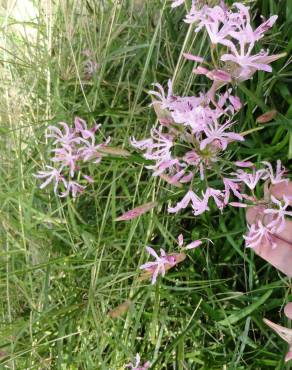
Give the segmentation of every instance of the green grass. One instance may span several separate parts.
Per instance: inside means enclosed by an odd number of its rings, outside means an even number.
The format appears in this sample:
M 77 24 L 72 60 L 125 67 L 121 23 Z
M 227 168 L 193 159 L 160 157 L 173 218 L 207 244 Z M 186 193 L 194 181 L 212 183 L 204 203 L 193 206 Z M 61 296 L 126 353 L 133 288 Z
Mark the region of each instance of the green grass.
M 171 10 L 168 2 L 156 0 L 82 1 L 49 1 L 35 4 L 40 13 L 33 21 L 22 24 L 14 19 L 10 10 L 12 2 L 3 2 L 1 12 L 1 99 L 0 103 L 1 133 L 0 219 L 1 223 L 0 369 L 90 369 L 113 370 L 121 369 L 139 352 L 143 359 L 153 361 L 152 369 L 290 369 L 283 364 L 286 345 L 265 326 L 262 319 L 266 317 L 284 325 L 292 325 L 278 313 L 282 306 L 292 298 L 291 282 L 244 247 L 242 236 L 246 228 L 244 210 L 227 209 L 222 217 L 215 209 L 196 219 L 185 211 L 175 216 L 166 213 L 166 203 L 138 219 L 125 223 L 113 221 L 125 210 L 150 201 L 175 198 L 178 190 L 153 177 L 134 156 L 126 159 L 105 158 L 99 166 L 89 166 L 96 183 L 75 201 L 56 198 L 51 189 L 39 190 L 39 183 L 33 176 L 49 159 L 49 146 L 44 135 L 47 126 L 61 120 L 71 123 L 74 116 L 79 115 L 92 124 L 95 120 L 101 123 L 103 135 L 112 137 L 112 145 L 129 149 L 129 136 L 144 138 L 155 119 L 147 92 L 153 82 L 165 83 L 175 73 L 175 92 L 196 94 L 206 82 L 191 75 L 191 65 L 181 59 L 182 49 L 204 55 L 207 51 L 206 35 L 196 35 L 183 21 L 184 9 Z M 254 161 L 281 159 L 291 171 L 292 143 L 292 116 L 290 87 L 292 76 L 289 55 L 292 47 L 292 4 L 290 0 L 263 0 L 251 3 L 257 15 L 279 14 L 279 19 L 262 46 L 270 48 L 271 52 L 287 51 L 288 57 L 273 63 L 273 74 L 259 73 L 252 80 L 238 87 L 238 93 L 246 104 L 239 116 L 239 132 L 257 128 L 256 117 L 271 109 L 277 109 L 282 115 L 259 131 L 253 131 L 242 145 L 231 148 L 230 153 L 238 158 L 252 157 Z M 145 246 L 163 247 L 170 251 L 176 251 L 176 238 L 182 231 L 188 239 L 208 236 L 215 244 L 191 252 L 187 259 L 154 286 L 138 280 L 139 265 L 146 261 Z M 91 49 L 100 68 L 92 80 L 83 80 L 84 49 Z M 132 300 L 128 312 L 114 320 L 107 313 L 128 299 Z M 21 34 L 14 29 L 17 25 L 28 32 Z M 32 28 L 35 32 L 35 40 L 28 33 Z

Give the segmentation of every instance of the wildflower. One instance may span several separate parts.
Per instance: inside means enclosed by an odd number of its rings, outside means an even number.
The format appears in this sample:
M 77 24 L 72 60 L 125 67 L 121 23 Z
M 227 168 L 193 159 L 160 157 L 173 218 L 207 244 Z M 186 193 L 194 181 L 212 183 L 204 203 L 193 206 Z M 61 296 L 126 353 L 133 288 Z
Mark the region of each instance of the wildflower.
M 256 224 L 252 224 L 252 225 L 247 227 L 249 228 L 248 234 L 243 236 L 246 242 L 246 247 L 253 248 L 259 247 L 263 242 L 267 242 L 274 248 L 276 247 L 276 243 L 274 242 L 272 233 L 270 229 L 266 226 L 265 227 L 260 219 Z
M 87 124 L 85 120 L 84 120 L 79 117 L 75 117 L 74 121 L 75 129 L 75 134 L 79 134 L 80 133 L 83 138 L 86 139 L 93 138 L 95 133 L 100 127 L 102 125 L 98 124 L 100 125 L 95 124 L 93 128 L 89 129 L 87 128 Z
M 159 161 L 163 161 L 171 159 L 171 152 L 170 150 L 173 146 L 173 136 L 171 135 L 162 133 L 162 131 L 154 128 L 152 128 L 151 131 L 151 136 L 153 140 L 153 143 L 151 148 L 151 152 L 148 152 L 144 155 L 146 159 L 150 159 Z
M 229 99 L 232 105 L 236 111 L 240 110 L 242 108 L 242 104 L 239 98 L 240 97 L 229 95 Z
M 224 205 L 223 198 L 224 200 L 224 194 L 219 190 L 209 187 L 206 190 L 205 194 L 204 192 L 204 197 L 203 202 L 207 204 L 210 197 L 212 197 L 214 200 L 218 208 L 221 210 L 223 209 Z
M 227 146 L 230 141 L 244 141 L 244 138 L 239 134 L 232 132 L 225 132 L 233 123 L 228 122 L 223 125 L 219 125 L 217 121 L 212 122 L 214 123 L 210 123 L 205 127 L 204 132 L 207 137 L 200 142 L 200 149 L 203 150 L 209 144 L 216 142 L 216 146 L 217 145 L 223 150 L 225 150 Z
M 71 193 L 73 198 L 77 198 L 76 197 L 78 193 L 82 193 L 84 191 L 85 187 L 79 184 L 75 181 L 73 181 L 69 180 L 65 187 L 67 189 L 59 196 L 61 197 L 65 197 L 69 195 L 71 191 Z
M 205 62 L 204 61 L 204 58 L 203 58 L 199 56 L 194 55 L 189 53 L 183 53 L 183 55 L 186 59 L 201 63 Z
M 116 221 L 125 221 L 134 219 L 147 212 L 154 208 L 157 204 L 157 202 L 151 202 L 142 205 L 126 212 L 117 218 Z
M 263 321 L 279 335 L 282 339 L 288 343 L 289 347 L 288 353 L 286 354 L 285 358 L 285 362 L 287 362 L 292 359 L 292 329 L 286 328 L 282 326 L 276 324 L 267 319 L 263 319 Z
M 240 185 L 233 180 L 228 178 L 223 178 L 223 182 L 225 187 L 224 194 L 224 203 L 225 205 L 228 204 L 230 195 L 230 190 L 232 191 L 235 196 L 241 200 L 243 199 L 242 195 L 240 192 Z
M 272 166 L 269 162 L 265 161 L 262 161 L 263 164 L 267 166 L 266 170 L 266 179 L 268 178 L 270 181 L 272 185 L 274 185 L 283 182 L 288 182 L 288 180 L 284 178 L 283 177 L 286 171 L 285 167 L 282 167 L 281 162 L 281 160 L 277 160 L 276 168 L 276 172 L 274 173 Z
M 102 153 L 99 150 L 106 146 L 110 142 L 111 138 L 109 137 L 107 138 L 105 142 L 97 145 L 95 143 L 95 136 L 93 136 L 92 135 L 90 143 L 88 140 L 85 141 L 84 146 L 80 147 L 77 152 L 79 157 L 80 158 L 84 161 L 94 160 L 93 163 L 97 164 L 101 161 L 102 157 Z
M 227 72 L 226 71 L 217 69 L 218 70 L 213 70 L 208 72 L 206 75 L 209 79 L 216 81 L 229 82 L 231 82 L 231 75 Z
M 61 172 L 63 168 L 57 169 L 48 165 L 45 166 L 50 170 L 44 171 L 40 171 L 36 174 L 34 176 L 41 179 L 47 179 L 40 185 L 40 189 L 42 189 L 49 185 L 52 181 L 55 181 L 54 188 L 54 193 L 57 194 L 57 189 L 59 185 L 60 181 L 66 188 L 67 184 L 67 183 L 63 176 Z
M 232 54 L 225 54 L 221 56 L 221 60 L 225 62 L 229 61 L 237 64 L 242 68 L 238 74 L 238 79 L 246 79 L 250 77 L 256 70 L 261 70 L 267 72 L 272 72 L 272 68 L 267 62 L 266 56 L 267 57 L 269 52 L 262 51 L 258 54 L 254 55 L 250 55 L 250 51 L 245 54 L 244 52 L 239 53 L 235 48 Z
M 94 179 L 92 177 L 87 175 L 83 175 L 83 177 L 87 182 L 91 184 L 94 183 Z
M 269 122 L 275 118 L 277 114 L 277 112 L 276 110 L 273 110 L 266 112 L 258 117 L 257 117 L 256 121 L 259 123 L 265 123 Z
M 51 151 L 55 153 L 55 156 L 50 159 L 54 162 L 61 162 L 61 163 L 64 169 L 65 166 L 69 167 L 70 171 L 70 176 L 73 177 L 76 169 L 77 168 L 76 161 L 77 161 L 79 157 L 78 155 L 72 146 L 68 145 L 63 145 L 62 147 L 55 149 Z
M 186 0 L 171 0 L 173 1 L 171 5 L 172 8 L 178 7 L 178 6 L 182 5 L 185 1 Z
M 70 146 L 73 142 L 77 143 L 81 141 L 80 140 L 75 134 L 74 130 L 70 128 L 69 127 L 66 122 L 59 122 L 59 125 L 63 127 L 63 131 L 59 128 L 56 126 L 49 126 L 48 129 L 49 129 L 51 133 L 47 134 L 47 138 L 55 138 L 55 140 L 52 145 L 60 144 L 66 146 Z
M 252 162 L 248 161 L 235 161 L 234 164 L 239 167 L 243 167 L 245 168 L 252 167 L 255 165 Z
M 254 169 L 253 169 L 252 173 L 248 173 L 240 169 L 235 173 L 231 173 L 236 176 L 236 180 L 244 182 L 251 190 L 255 189 L 256 186 L 261 179 L 265 179 L 266 171 L 263 169 L 258 170 Z
M 198 215 L 204 212 L 209 209 L 206 201 L 201 199 L 191 190 L 189 190 L 180 202 L 179 201 L 175 207 L 168 207 L 168 212 L 172 213 L 176 213 L 180 210 L 186 208 L 190 202 L 191 202 L 193 210 L 194 210 L 194 215 Z
M 266 31 L 273 26 L 277 18 L 275 15 L 263 23 L 254 31 L 250 22 L 249 8 L 239 3 L 234 3 L 235 11 L 228 10 L 224 4 L 211 8 L 206 5 L 199 9 L 196 2 L 193 2 L 191 9 L 185 20 L 188 23 L 198 23 L 195 33 L 199 31 L 203 28 L 205 28 L 213 45 L 220 44 L 226 47 L 230 52 L 221 56 L 221 60 L 230 63 L 229 67 L 231 76 L 237 80 L 242 81 L 250 78 L 258 70 L 262 70 L 270 73 L 273 69 L 268 65 L 273 61 L 277 59 L 282 55 L 268 55 L 268 51 L 261 51 L 259 54 L 251 55 L 256 42 L 261 39 Z
M 196 240 L 194 241 L 193 241 L 183 248 L 183 249 L 187 250 L 194 249 L 198 247 L 202 244 L 202 240 Z M 181 233 L 178 237 L 178 245 L 181 247 L 183 247 L 184 242 L 184 238 L 182 234 Z
M 194 1 L 189 13 L 186 17 L 185 22 L 188 23 L 198 23 L 198 25 L 194 32 L 200 31 L 204 26 L 210 38 L 212 44 L 216 45 L 216 44 L 224 42 L 226 38 L 230 33 L 233 26 L 228 21 L 227 13 L 222 7 L 218 6 L 211 8 L 205 5 L 199 10 L 197 9 L 197 5 Z
M 163 87 L 158 83 L 154 83 L 153 86 L 157 87 L 159 91 L 159 92 L 153 91 L 155 90 L 150 90 L 148 93 L 155 96 L 160 100 L 157 101 L 156 99 L 154 102 L 161 104 L 162 108 L 169 108 L 169 107 L 175 98 L 173 95 L 172 90 L 172 82 L 170 79 L 168 82 L 168 92 L 166 96 Z
M 247 208 L 247 204 L 238 202 L 231 202 L 228 204 L 234 207 L 243 208 Z
M 136 362 L 134 366 L 132 363 L 130 363 L 125 365 L 125 367 L 130 368 L 132 370 L 147 370 L 150 366 L 150 362 L 148 361 L 143 364 L 145 365 L 140 365 L 141 359 L 139 354 L 137 352 L 136 357 Z
M 292 212 L 286 210 L 289 205 L 289 200 L 285 195 L 283 196 L 284 204 L 272 195 L 271 194 L 271 199 L 274 204 L 279 208 L 275 209 L 265 209 L 263 213 L 267 214 L 275 216 L 275 217 L 267 226 L 273 233 L 277 232 L 281 232 L 284 229 L 285 225 L 285 216 L 292 216 Z
M 193 241 L 184 248 L 187 250 L 194 249 L 198 247 L 202 244 L 202 241 L 200 240 L 196 240 L 194 241 Z
M 148 262 L 140 266 L 140 269 L 144 269 L 152 274 L 152 284 L 155 284 L 158 274 L 160 274 L 164 276 L 167 268 L 175 266 L 177 262 L 176 260 L 176 256 L 174 255 L 167 255 L 165 251 L 161 248 L 160 251 L 161 256 L 159 257 L 153 248 L 149 247 L 146 247 L 147 252 L 151 255 L 157 260 L 153 262 Z

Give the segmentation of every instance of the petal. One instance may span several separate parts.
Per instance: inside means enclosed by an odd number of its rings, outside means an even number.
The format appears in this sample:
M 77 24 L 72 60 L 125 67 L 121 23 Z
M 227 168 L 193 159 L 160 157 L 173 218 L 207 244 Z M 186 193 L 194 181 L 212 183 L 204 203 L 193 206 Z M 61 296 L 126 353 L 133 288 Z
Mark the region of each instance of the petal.
M 192 249 L 199 247 L 202 243 L 202 241 L 200 240 L 196 240 L 192 242 L 185 247 L 185 249 L 189 250 Z

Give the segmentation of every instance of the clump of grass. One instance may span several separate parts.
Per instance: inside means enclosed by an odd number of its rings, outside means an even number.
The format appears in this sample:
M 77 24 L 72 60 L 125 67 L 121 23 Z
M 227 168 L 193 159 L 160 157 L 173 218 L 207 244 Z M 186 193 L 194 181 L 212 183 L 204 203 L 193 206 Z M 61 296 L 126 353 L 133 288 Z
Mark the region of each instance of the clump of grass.
M 153 369 L 283 369 L 283 341 L 271 334 L 261 321 L 264 316 L 278 320 L 278 308 L 292 298 L 290 282 L 248 250 L 243 249 L 242 235 L 245 229 L 245 216 L 243 211 L 228 210 L 222 219 L 215 211 L 196 219 L 182 214 L 174 218 L 159 208 L 129 223 L 116 223 L 115 218 L 128 208 L 156 200 L 161 191 L 171 195 L 170 187 L 148 173 L 135 157 L 116 159 L 105 158 L 97 169 L 90 169 L 95 182 L 80 199 L 60 201 L 48 190 L 40 191 L 33 174 L 48 161 L 47 143 L 44 134 L 50 124 L 63 120 L 71 123 L 75 114 L 90 121 L 102 123 L 104 132 L 113 137 L 116 146 L 128 148 L 128 136 L 144 137 L 155 119 L 147 93 L 153 81 L 166 82 L 170 75 L 175 75 L 175 87 L 180 93 L 196 92 L 200 87 L 200 80 L 196 80 L 181 58 L 181 45 L 198 53 L 205 52 L 205 35 L 194 35 L 182 21 L 184 10 L 172 11 L 164 0 L 105 2 L 71 0 L 37 5 L 37 16 L 28 22 L 14 21 L 10 2 L 2 9 L 1 56 L 1 187 L 1 296 L 0 363 L 3 368 L 20 369 L 120 369 L 139 352 L 147 359 L 153 359 Z M 241 131 L 253 131 L 236 153 L 237 158 L 251 157 L 256 161 L 282 159 L 290 170 L 292 117 L 289 84 L 292 75 L 289 57 L 274 64 L 274 72 L 270 75 L 259 73 L 253 80 L 237 87 L 246 106 L 240 117 Z M 170 251 L 174 250 L 178 230 L 183 230 L 194 239 L 203 236 L 213 239 L 215 245 L 195 252 L 179 267 L 171 271 L 153 287 L 137 278 L 137 268 L 144 260 L 144 247 L 148 244 L 165 247 Z M 291 2 L 259 1 L 253 5 L 258 15 L 278 14 L 280 18 L 266 44 L 274 52 L 291 51 Z M 92 51 L 91 59 L 100 66 L 90 80 L 84 77 L 84 50 Z M 271 123 L 258 127 L 254 119 L 269 109 L 275 109 L 282 114 Z M 125 312 L 115 319 L 107 314 L 126 301 L 130 302 Z M 22 28 L 23 32 L 16 31 L 15 24 Z

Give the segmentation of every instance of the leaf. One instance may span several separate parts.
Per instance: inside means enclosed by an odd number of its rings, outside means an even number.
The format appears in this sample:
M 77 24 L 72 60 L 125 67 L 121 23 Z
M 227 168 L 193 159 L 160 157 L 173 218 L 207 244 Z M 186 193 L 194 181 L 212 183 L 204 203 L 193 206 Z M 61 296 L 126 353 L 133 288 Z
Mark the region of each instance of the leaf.
M 269 298 L 272 293 L 272 290 L 268 290 L 263 296 L 258 299 L 253 303 L 247 307 L 241 310 L 240 310 L 226 318 L 226 319 L 219 321 L 219 325 L 220 324 L 224 326 L 228 326 L 234 324 L 250 314 L 259 307 Z

